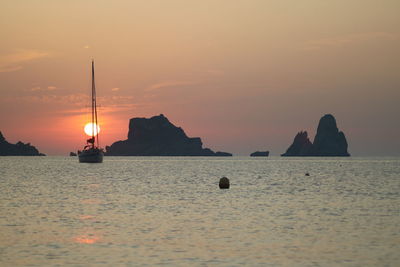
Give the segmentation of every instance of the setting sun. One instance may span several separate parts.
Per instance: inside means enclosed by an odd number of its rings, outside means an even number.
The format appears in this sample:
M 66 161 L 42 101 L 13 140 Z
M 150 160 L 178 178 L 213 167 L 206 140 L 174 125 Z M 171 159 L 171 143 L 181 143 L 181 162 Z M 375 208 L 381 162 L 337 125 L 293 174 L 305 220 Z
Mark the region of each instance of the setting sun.
M 100 126 L 98 125 L 97 124 L 97 128 L 95 123 L 87 123 L 84 128 L 84 132 L 89 136 L 96 136 L 100 131 Z

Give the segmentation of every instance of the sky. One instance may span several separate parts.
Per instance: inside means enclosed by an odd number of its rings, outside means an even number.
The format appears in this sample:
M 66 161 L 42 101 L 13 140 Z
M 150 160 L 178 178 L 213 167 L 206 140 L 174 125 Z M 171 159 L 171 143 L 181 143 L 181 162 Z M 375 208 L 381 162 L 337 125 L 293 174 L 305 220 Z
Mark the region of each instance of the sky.
M 201 137 L 204 145 L 216 151 L 226 151 L 238 155 L 247 155 L 257 150 L 269 150 L 273 156 L 284 153 L 298 131 L 308 130 L 312 142 L 320 117 L 329 113 L 334 115 L 349 144 L 349 152 L 355 156 L 400 156 L 400 12 L 400 0 L 301 0 L 142 0 L 58 0 L 0 0 L 0 130 L 9 142 L 29 142 L 48 155 L 64 155 L 82 148 L 86 139 L 83 128 L 90 119 L 90 62 L 94 57 L 96 68 L 96 84 L 99 108 L 101 146 L 105 146 L 127 138 L 129 119 L 135 117 L 149 117 L 163 113 L 174 124 L 183 128 L 189 137 Z

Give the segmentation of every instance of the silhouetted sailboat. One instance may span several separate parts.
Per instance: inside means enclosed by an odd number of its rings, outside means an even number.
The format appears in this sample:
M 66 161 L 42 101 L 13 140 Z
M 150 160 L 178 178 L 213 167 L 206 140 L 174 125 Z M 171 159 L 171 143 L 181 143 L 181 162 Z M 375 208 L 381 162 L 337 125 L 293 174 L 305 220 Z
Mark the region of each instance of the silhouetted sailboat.
M 103 153 L 104 155 L 103 149 L 99 147 L 98 128 L 97 106 L 96 99 L 95 79 L 94 74 L 94 62 L 92 59 L 92 77 L 91 108 L 91 121 L 92 125 L 91 138 L 87 140 L 87 144 L 82 151 L 78 151 L 79 162 L 84 163 L 101 163 L 103 160 Z

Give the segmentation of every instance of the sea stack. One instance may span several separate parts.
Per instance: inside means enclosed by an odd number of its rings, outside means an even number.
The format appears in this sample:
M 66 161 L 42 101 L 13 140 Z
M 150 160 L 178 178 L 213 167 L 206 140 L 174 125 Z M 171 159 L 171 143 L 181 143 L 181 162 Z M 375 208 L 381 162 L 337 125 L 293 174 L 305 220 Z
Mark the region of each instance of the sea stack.
M 128 139 L 123 141 L 118 141 L 109 146 L 106 147 L 106 155 L 111 156 L 232 156 L 232 154 L 225 152 L 215 152 L 207 148 L 203 148 L 201 139 L 197 137 L 193 138 L 189 138 L 185 133 L 183 129 L 174 125 L 162 114 L 149 118 L 132 118 L 129 123 Z
M 307 131 L 299 131 L 301 132 L 297 133 L 295 137 L 293 142 L 287 150 L 282 156 L 308 156 L 311 154 L 312 148 L 313 145 L 309 139 Z
M 306 131 L 302 131 L 297 134 L 292 144 L 282 156 L 350 156 L 347 150 L 348 146 L 344 133 L 338 130 L 335 118 L 331 114 L 327 114 L 322 117 L 319 122 L 316 135 L 313 143 L 309 140 L 308 135 Z
M 338 130 L 335 118 L 331 115 L 327 114 L 320 119 L 315 138 L 314 138 L 312 154 L 315 156 L 350 156 L 347 150 L 348 146 L 344 133 Z
M 28 143 L 24 144 L 24 143 L 20 141 L 15 144 L 10 144 L 12 143 L 7 142 L 0 130 L 0 156 L 45 156 L 45 154 L 40 153 L 36 148 Z

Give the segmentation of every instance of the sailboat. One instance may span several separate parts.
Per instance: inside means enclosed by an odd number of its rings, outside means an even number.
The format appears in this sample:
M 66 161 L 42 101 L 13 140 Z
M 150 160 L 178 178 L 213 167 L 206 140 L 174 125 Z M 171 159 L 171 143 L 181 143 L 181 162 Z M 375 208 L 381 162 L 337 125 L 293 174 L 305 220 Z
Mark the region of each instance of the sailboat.
M 103 163 L 104 150 L 99 146 L 98 127 L 97 105 L 96 98 L 95 78 L 94 71 L 94 60 L 92 60 L 92 79 L 91 102 L 91 123 L 92 127 L 91 132 L 91 138 L 87 139 L 87 143 L 82 151 L 78 151 L 79 163 Z

